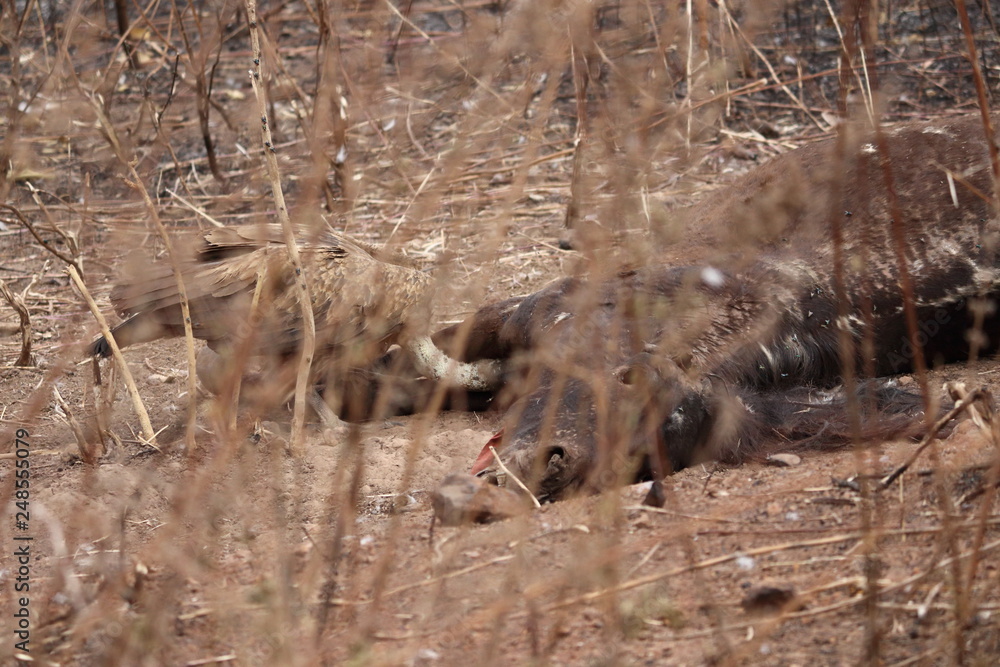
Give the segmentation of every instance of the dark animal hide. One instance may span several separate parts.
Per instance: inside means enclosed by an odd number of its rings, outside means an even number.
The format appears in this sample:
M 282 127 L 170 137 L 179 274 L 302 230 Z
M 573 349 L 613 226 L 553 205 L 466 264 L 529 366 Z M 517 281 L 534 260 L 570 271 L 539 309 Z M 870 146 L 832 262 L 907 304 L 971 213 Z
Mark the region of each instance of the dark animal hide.
M 881 378 L 913 370 L 914 353 L 906 324 L 887 175 L 898 197 L 919 332 L 916 339 L 930 363 L 957 362 L 969 356 L 969 330 L 976 315 L 983 319 L 979 353 L 993 351 L 1000 332 L 994 301 L 999 292 L 997 227 L 989 198 L 994 190 L 983 127 L 977 118 L 909 124 L 887 130 L 889 175 L 870 136 L 824 141 L 784 154 L 682 213 L 690 241 L 663 251 L 665 256 L 684 259 L 624 271 L 601 281 L 563 279 L 531 295 L 484 307 L 466 323 L 437 333 L 434 341 L 446 351 L 462 325 L 473 331 L 464 353 L 450 352 L 464 360 L 503 359 L 507 369 L 504 393 L 511 401 L 501 434 L 492 441 L 506 467 L 543 498 L 554 499 L 578 489 L 592 490 L 674 471 L 706 459 L 738 462 L 793 443 L 823 446 L 850 441 L 845 393 L 839 388 L 847 364 L 858 374 Z M 921 399 L 881 379 L 859 384 L 862 438 L 913 434 L 923 420 Z M 838 310 L 834 224 L 842 228 L 844 310 Z M 485 447 L 472 472 L 496 477 L 503 474 Z

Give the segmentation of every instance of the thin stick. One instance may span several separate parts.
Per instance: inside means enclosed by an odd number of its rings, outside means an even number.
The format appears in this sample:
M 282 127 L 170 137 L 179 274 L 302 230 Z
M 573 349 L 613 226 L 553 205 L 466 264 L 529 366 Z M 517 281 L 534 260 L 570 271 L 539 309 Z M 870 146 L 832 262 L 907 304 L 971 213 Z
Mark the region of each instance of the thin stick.
M 821 130 L 826 129 L 822 123 L 811 114 L 804 104 L 781 80 L 771 64 L 757 46 L 750 40 L 742 29 L 729 12 L 727 7 L 723 4 L 720 4 L 720 9 L 724 12 L 726 19 L 744 41 L 747 47 L 751 49 L 764 65 L 770 74 L 772 79 L 775 83 L 791 100 L 796 107 L 803 113 Z
M 255 0 L 246 0 L 246 8 L 253 55 L 254 66 L 250 73 L 250 78 L 258 105 L 265 161 L 290 263 L 294 268 L 296 277 L 295 286 L 301 311 L 303 332 L 302 347 L 296 380 L 292 427 L 290 442 L 293 451 L 300 450 L 304 436 L 304 425 L 310 372 L 316 346 L 316 330 L 307 278 L 302 266 L 294 233 L 284 200 L 277 160 L 267 116 L 267 105 L 266 94 L 261 85 L 261 71 L 262 55 Z
M 237 353 L 231 360 L 232 364 L 230 371 L 232 393 L 228 426 L 231 430 L 236 428 L 243 376 L 246 365 L 246 353 L 248 349 L 248 340 L 242 340 Z M 252 338 L 257 330 L 260 298 L 266 278 L 266 264 L 262 264 L 257 273 L 255 286 L 247 321 L 250 333 Z
M 170 237 L 160 218 L 158 211 L 135 167 L 135 160 L 130 159 L 124 149 L 113 124 L 107 116 L 98 100 L 92 94 L 89 99 L 100 124 L 119 161 L 128 168 L 131 179 L 125 181 L 128 186 L 138 191 L 142 198 L 149 217 L 165 246 L 177 287 L 184 329 L 188 366 L 188 406 L 185 438 L 187 452 L 194 452 L 197 411 L 197 388 L 195 348 L 189 301 L 178 257 Z
M 583 603 L 590 603 L 612 594 L 616 594 L 658 582 L 691 572 L 712 568 L 735 560 L 743 556 L 755 557 L 789 550 L 860 541 L 864 536 L 859 532 L 794 542 L 789 542 L 749 549 L 736 553 L 729 553 L 683 565 L 622 582 L 616 585 L 565 598 L 548 604 L 545 608 L 546 612 Z M 537 597 L 544 585 L 524 590 L 524 597 Z M 861 599 L 854 599 L 856 604 Z
M 968 51 L 967 58 L 972 68 L 973 80 L 976 88 L 978 104 L 981 115 L 989 153 L 994 181 L 1000 180 L 1000 149 L 998 149 L 989 108 L 989 92 L 984 80 L 977 53 L 974 36 L 968 16 L 965 0 L 955 0 L 955 5 L 966 41 Z M 994 197 L 999 196 L 1000 192 L 995 192 Z
M 12 293 L 6 283 L 0 278 L 0 293 L 8 302 L 14 310 L 18 313 L 20 321 L 20 325 L 19 329 L 21 334 L 22 342 L 20 354 L 14 366 L 23 367 L 34 366 L 31 353 L 32 349 L 32 340 L 30 319 L 30 315 L 23 299 Z
M 64 450 L 58 449 L 31 449 L 31 456 L 41 456 L 58 455 L 66 453 Z M 0 460 L 13 460 L 17 458 L 16 452 L 10 452 L 6 453 L 0 453 Z
M 43 238 L 32 223 L 22 214 L 18 208 L 7 204 L 0 203 L 0 208 L 8 210 L 16 216 L 19 223 L 29 230 L 32 235 L 44 249 L 65 263 L 75 267 L 82 273 L 79 257 L 72 257 L 64 254 L 55 249 L 51 243 Z M 65 240 L 69 240 L 62 231 L 57 228 L 55 229 Z
M 86 464 L 93 464 L 95 461 L 94 453 L 88 445 L 87 439 L 80 424 L 74 415 L 70 407 L 65 401 L 61 395 L 57 387 L 53 385 L 53 395 L 57 403 L 65 414 L 65 420 L 69 425 L 77 441 L 78 450 L 81 458 Z
M 226 226 L 220 222 L 210 215 L 203 209 L 196 206 L 174 191 L 167 188 L 166 192 L 176 199 L 180 204 L 189 209 L 215 227 L 220 228 Z
M 441 582 L 477 571 L 482 569 L 513 560 L 515 556 L 511 554 L 507 554 L 457 570 L 452 571 L 439 576 L 413 582 L 386 591 L 383 595 L 387 597 L 418 588 L 441 583 Z M 353 606 L 367 605 L 371 603 L 371 599 L 350 600 L 341 598 L 333 598 L 330 603 L 337 606 Z
M 916 449 L 907 460 L 880 482 L 878 490 L 883 490 L 889 486 L 912 465 L 933 440 L 941 429 L 962 412 L 969 408 L 973 403 L 981 398 L 983 394 L 982 389 L 975 389 L 963 398 L 950 410 L 936 422 L 922 439 Z
M 490 446 L 489 449 L 493 456 L 497 464 L 503 472 L 513 480 L 531 499 L 536 508 L 540 508 L 541 504 L 524 483 L 507 468 L 500 458 L 497 452 L 493 446 Z
M 885 597 L 890 594 L 913 586 L 918 582 L 927 577 L 929 573 L 969 557 L 972 551 L 966 551 L 954 556 L 943 559 L 934 564 L 929 572 L 922 571 L 905 579 L 886 585 L 880 592 L 880 597 Z M 780 618 L 789 621 L 818 616 L 841 610 L 863 603 L 864 599 L 857 595 L 823 606 L 785 614 Z M 715 628 L 707 631 L 698 631 L 686 635 L 674 634 L 673 639 L 680 640 L 701 638 L 719 630 Z M 731 625 L 722 629 L 724 631 L 732 631 L 743 630 L 753 625 L 753 621 Z M 994 541 L 984 546 L 982 550 L 988 552 L 1000 548 L 1000 541 Z M 822 586 L 803 593 L 812 593 L 824 590 Z M 546 611 L 550 611 L 560 603 L 548 606 Z M 842 580 L 832 584 L 845 584 L 849 580 Z M 886 608 L 886 603 L 881 603 L 879 608 Z
M 106 320 L 82 280 L 74 265 L 70 264 L 68 268 L 69 275 L 83 296 L 91 312 L 100 326 L 102 334 L 109 344 L 113 356 L 122 372 L 123 379 L 129 392 L 136 413 L 139 419 L 143 434 L 147 443 L 155 447 L 156 443 L 155 435 L 146 409 L 134 381 L 132 375 Z
M 564 228 L 574 230 L 580 214 L 583 185 L 582 181 L 584 152 L 589 142 L 587 141 L 590 124 L 586 101 L 590 79 L 588 64 L 585 55 L 578 54 L 578 48 L 571 42 L 570 62 L 576 101 L 576 129 L 572 144 L 573 161 L 570 182 L 570 197 L 565 211 Z M 579 243 L 579 239 L 568 238 L 569 243 Z

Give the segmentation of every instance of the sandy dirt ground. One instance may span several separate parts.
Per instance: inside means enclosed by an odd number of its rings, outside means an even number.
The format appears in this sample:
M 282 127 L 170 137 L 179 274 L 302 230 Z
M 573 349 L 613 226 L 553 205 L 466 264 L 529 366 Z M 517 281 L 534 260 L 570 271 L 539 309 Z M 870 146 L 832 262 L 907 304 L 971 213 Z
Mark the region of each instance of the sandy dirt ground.
M 913 442 L 869 443 L 864 452 L 804 453 L 797 465 L 697 466 L 668 478 L 665 508 L 642 507 L 645 485 L 555 503 L 511 520 L 484 526 L 434 527 L 428 495 L 448 473 L 466 471 L 499 424 L 499 412 L 399 416 L 333 432 L 311 423 L 302 448 L 289 445 L 289 414 L 241 415 L 235 429 L 220 430 L 212 397 L 198 393 L 196 447 L 184 448 L 188 393 L 184 342 L 175 340 L 134 347 L 124 353 L 157 434 L 157 447 L 143 442 L 138 419 L 119 381 L 103 435 L 96 421 L 94 367 L 81 350 L 98 330 L 63 261 L 46 250 L 7 208 L 0 236 L 0 276 L 30 307 L 34 365 L 14 367 L 20 348 L 16 314 L 0 302 L 0 453 L 0 497 L 6 507 L 0 533 L 0 662 L 48 665 L 694 665 L 995 664 L 1000 653 L 1000 511 L 988 473 L 996 452 L 987 431 L 963 419 L 884 493 L 861 493 L 859 472 L 875 480 L 908 458 Z M 317 89 L 315 15 L 310 4 L 277 4 L 263 21 L 283 58 L 270 90 L 284 185 L 294 206 L 322 206 L 333 223 L 366 240 L 388 244 L 423 268 L 448 274 L 435 299 L 435 325 L 458 321 L 482 303 L 530 292 L 563 275 L 588 273 L 615 252 L 631 261 L 655 260 L 670 236 L 670 211 L 743 171 L 818 134 L 779 88 L 725 105 L 709 81 L 700 92 L 704 110 L 686 144 L 656 121 L 677 110 L 609 84 L 592 96 L 626 95 L 626 105 L 594 102 L 592 113 L 649 129 L 632 135 L 609 122 L 583 162 L 595 202 L 570 251 L 560 248 L 573 168 L 574 84 L 571 63 L 546 52 L 553 21 L 480 3 L 464 12 L 439 3 L 413 3 L 403 32 L 395 11 L 358 5 L 338 14 L 348 157 L 345 168 L 330 137 L 321 187 L 311 182 L 301 92 Z M 208 6 L 199 19 L 161 6 L 135 48 L 140 68 L 129 71 L 110 15 L 84 3 L 80 22 L 67 11 L 27 22 L 17 41 L 4 41 L 2 78 L 19 96 L 4 100 L 4 197 L 37 224 L 52 247 L 78 259 L 100 309 L 114 319 L 106 296 L 129 252 L 163 252 L 126 165 L 135 165 L 169 231 L 257 220 L 274 212 L 258 149 L 259 123 L 246 73 L 252 57 L 243 14 L 235 5 Z M 921 7 L 900 10 L 896 25 L 914 37 L 884 47 L 906 66 L 892 83 L 892 118 L 974 110 L 971 83 L 955 84 L 961 33 L 926 40 L 935 24 Z M 594 75 L 659 71 L 645 83 L 652 92 L 685 72 L 670 18 L 656 22 L 662 32 L 628 31 L 601 14 L 609 51 L 592 54 Z M 219 57 L 209 122 L 226 182 L 212 176 L 199 126 L 197 67 Z M 929 384 L 936 396 L 946 379 L 999 390 L 997 360 L 932 371 Z M 30 453 L 30 521 L 19 529 L 15 477 L 19 432 Z M 832 110 L 837 76 L 801 93 L 813 112 Z M 817 36 L 809 67 L 826 72 L 837 51 Z M 17 612 L 29 613 L 30 654 L 16 649 Z M 793 19 L 772 8 L 772 47 Z M 647 5 L 629 5 L 620 22 L 642 26 Z M 180 20 L 196 42 L 175 61 Z M 770 50 L 785 77 L 794 78 L 797 64 Z M 30 593 L 15 592 L 21 565 L 30 569 Z M 11 554 L 30 543 L 26 564 Z

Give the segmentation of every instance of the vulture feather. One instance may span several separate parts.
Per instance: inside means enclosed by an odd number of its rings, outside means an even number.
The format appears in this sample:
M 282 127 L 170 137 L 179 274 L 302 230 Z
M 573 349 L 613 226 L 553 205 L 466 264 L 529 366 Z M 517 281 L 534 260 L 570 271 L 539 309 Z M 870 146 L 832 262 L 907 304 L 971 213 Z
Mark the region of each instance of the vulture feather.
M 499 364 L 494 362 L 460 363 L 444 355 L 427 336 L 417 335 L 426 328 L 429 313 L 428 289 L 432 279 L 420 270 L 377 257 L 377 249 L 325 227 L 317 233 L 298 232 L 296 241 L 308 283 L 317 335 L 313 371 L 316 386 L 344 380 L 352 370 L 369 368 L 397 342 L 406 349 L 416 373 L 436 381 L 446 377 L 449 384 L 471 390 L 491 389 L 499 382 Z M 294 364 L 284 363 L 297 358 L 304 333 L 294 273 L 281 228 L 277 223 L 218 228 L 186 235 L 186 250 L 178 250 L 181 276 L 187 293 L 194 337 L 204 340 L 215 354 L 199 352 L 198 375 L 210 390 L 217 393 L 227 365 L 223 361 L 243 345 L 250 355 L 277 365 L 258 374 L 254 381 L 272 387 L 281 395 L 294 384 Z M 171 265 L 166 259 L 135 265 L 110 292 L 111 303 L 124 320 L 111 330 L 120 347 L 183 335 L 184 327 L 177 282 Z M 108 357 L 112 350 L 102 335 L 88 349 L 93 356 Z M 252 314 L 254 295 L 258 292 L 258 305 Z

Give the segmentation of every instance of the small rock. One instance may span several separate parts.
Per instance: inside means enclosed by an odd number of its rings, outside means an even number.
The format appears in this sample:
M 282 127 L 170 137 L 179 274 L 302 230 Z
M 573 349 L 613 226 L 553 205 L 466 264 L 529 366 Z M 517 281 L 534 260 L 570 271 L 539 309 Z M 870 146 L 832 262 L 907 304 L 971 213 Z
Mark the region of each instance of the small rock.
M 733 145 L 730 149 L 730 153 L 734 158 L 742 160 L 757 161 L 757 154 L 750 147 L 743 145 Z
M 795 454 L 785 453 L 777 453 L 767 457 L 766 462 L 777 467 L 793 467 L 799 465 L 801 462 L 801 458 Z
M 438 652 L 432 649 L 423 648 L 417 651 L 413 663 L 415 665 L 424 665 L 439 661 L 441 656 Z
M 753 128 L 764 137 L 768 139 L 777 139 L 781 137 L 781 132 L 777 127 L 766 121 L 761 121 L 756 124 L 757 125 Z
M 750 590 L 741 602 L 742 609 L 749 613 L 774 613 L 782 611 L 795 599 L 796 595 L 793 587 L 759 586 Z
M 657 508 L 663 508 L 666 503 L 666 498 L 661 479 L 652 482 L 652 483 L 647 494 L 642 502 L 642 505 Z
M 418 502 L 416 498 L 409 494 L 398 494 L 392 498 L 391 505 L 391 510 L 396 513 L 401 512 L 406 512 L 411 511 L 418 506 Z
M 454 526 L 466 523 L 486 523 L 503 520 L 522 513 L 530 506 L 526 498 L 508 489 L 495 486 L 482 479 L 461 473 L 455 473 L 446 477 L 438 488 L 430 494 L 435 516 L 443 525 Z

